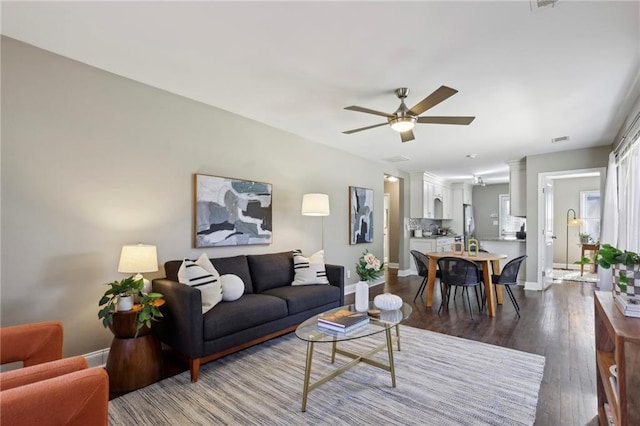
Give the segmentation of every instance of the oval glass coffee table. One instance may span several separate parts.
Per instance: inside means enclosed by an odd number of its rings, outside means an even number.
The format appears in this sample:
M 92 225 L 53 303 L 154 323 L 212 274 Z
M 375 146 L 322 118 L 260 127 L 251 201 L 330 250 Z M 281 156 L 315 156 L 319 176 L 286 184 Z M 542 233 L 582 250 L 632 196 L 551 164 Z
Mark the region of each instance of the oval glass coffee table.
M 298 338 L 307 342 L 307 350 L 302 405 L 302 412 L 306 411 L 306 405 L 308 393 L 324 383 L 336 377 L 361 362 L 389 371 L 391 376 L 392 387 L 396 387 L 395 370 L 393 358 L 393 339 L 391 331 L 395 327 L 398 352 L 401 348 L 399 326 L 400 322 L 408 318 L 412 312 L 412 307 L 406 303 L 400 309 L 392 311 L 381 311 L 380 317 L 369 316 L 370 320 L 368 324 L 346 332 L 334 331 L 318 326 L 318 317 L 340 310 L 356 311 L 354 305 L 348 305 L 333 309 L 314 316 L 305 321 L 297 327 L 295 333 Z M 309 383 L 315 343 L 332 343 L 332 351 L 331 362 L 334 363 L 336 353 L 352 358 L 352 360 L 323 377 L 313 383 Z M 358 353 L 339 348 L 337 344 L 342 341 L 361 339 L 385 331 L 386 338 L 384 342 L 364 353 Z M 370 357 L 385 348 L 387 348 L 389 363 L 385 364 Z M 370 302 L 369 309 L 375 309 L 374 305 Z

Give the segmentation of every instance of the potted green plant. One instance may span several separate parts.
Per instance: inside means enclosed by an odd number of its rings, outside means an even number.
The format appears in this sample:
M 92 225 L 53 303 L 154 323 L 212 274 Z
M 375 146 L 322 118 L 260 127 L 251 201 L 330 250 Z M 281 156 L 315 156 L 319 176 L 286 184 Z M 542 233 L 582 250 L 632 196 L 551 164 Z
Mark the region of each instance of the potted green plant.
M 451 234 L 452 236 L 454 233 L 454 232 L 451 227 L 447 226 L 441 228 L 441 235 L 442 235 L 446 236 Z
M 591 241 L 591 237 L 590 234 L 586 233 L 579 233 L 579 237 L 581 245 L 582 244 L 587 244 Z
M 619 289 L 619 292 L 627 293 L 627 286 L 630 285 L 640 287 L 640 254 L 633 252 L 619 249 L 609 244 L 602 244 L 597 252 L 595 256 L 595 260 L 598 265 L 606 269 L 612 268 L 617 269 L 618 273 L 614 273 L 614 282 Z M 583 257 L 578 263 L 586 264 L 590 262 L 589 257 Z
M 99 302 L 100 309 L 98 313 L 98 318 L 102 320 L 103 326 L 107 328 L 113 325 L 114 312 L 119 311 L 128 311 L 133 308 L 122 309 L 122 301 L 128 301 L 126 300 L 138 296 L 138 304 L 136 305 L 135 338 L 144 326 L 151 328 L 152 321 L 156 321 L 163 316 L 159 308 L 158 301 L 162 299 L 163 295 L 159 293 L 146 293 L 142 291 L 144 284 L 142 279 L 136 280 L 132 276 L 121 280 L 113 282 L 109 284 L 110 288 L 103 295 Z

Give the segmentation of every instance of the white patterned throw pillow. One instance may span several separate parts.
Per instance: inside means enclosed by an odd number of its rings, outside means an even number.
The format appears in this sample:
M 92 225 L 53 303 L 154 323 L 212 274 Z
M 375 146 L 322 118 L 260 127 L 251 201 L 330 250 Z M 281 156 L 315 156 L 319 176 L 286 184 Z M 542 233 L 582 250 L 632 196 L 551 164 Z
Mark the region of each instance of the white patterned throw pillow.
M 202 305 L 203 314 L 212 308 L 222 300 L 222 287 L 219 273 L 213 266 L 204 252 L 197 261 L 185 259 L 179 269 L 178 274 L 178 282 L 194 287 L 201 291 Z
M 324 251 L 322 250 L 318 251 L 308 258 L 302 255 L 302 253 L 298 250 L 293 250 L 294 277 L 293 286 L 300 285 L 329 284 L 327 277 L 324 259 Z

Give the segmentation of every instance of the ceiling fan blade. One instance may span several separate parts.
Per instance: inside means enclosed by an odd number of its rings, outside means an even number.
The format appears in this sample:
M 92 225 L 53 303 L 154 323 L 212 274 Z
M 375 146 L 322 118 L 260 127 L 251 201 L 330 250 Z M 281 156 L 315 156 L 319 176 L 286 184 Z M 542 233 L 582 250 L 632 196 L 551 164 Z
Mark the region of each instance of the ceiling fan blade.
M 425 117 L 418 117 L 417 122 L 424 124 L 440 124 L 463 125 L 469 125 L 476 117 L 469 116 L 465 117 L 461 116 L 427 116 Z
M 417 104 L 409 111 L 410 114 L 415 115 L 419 115 L 429 109 L 433 107 L 457 93 L 458 91 L 455 89 L 450 88 L 446 86 L 441 86 L 432 93 Z
M 387 125 L 389 124 L 387 123 L 379 123 L 381 124 L 377 124 L 361 128 L 351 130 L 342 132 L 344 134 L 350 134 L 366 130 L 382 126 Z
M 389 118 L 394 116 L 391 114 L 374 110 L 362 107 L 356 106 L 348 106 L 343 109 L 360 112 L 377 115 Z
M 400 134 L 402 142 L 407 142 L 415 139 L 414 134 L 412 130 L 407 130 L 409 131 L 401 132 Z

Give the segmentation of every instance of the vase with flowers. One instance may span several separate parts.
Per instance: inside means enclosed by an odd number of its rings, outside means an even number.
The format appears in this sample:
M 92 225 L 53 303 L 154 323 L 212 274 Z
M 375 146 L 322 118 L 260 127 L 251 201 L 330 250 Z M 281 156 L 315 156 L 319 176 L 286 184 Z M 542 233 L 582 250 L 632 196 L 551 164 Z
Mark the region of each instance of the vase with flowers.
M 369 287 L 368 282 L 373 281 L 379 277 L 384 270 L 384 263 L 379 260 L 376 256 L 366 250 L 363 254 L 356 265 L 356 273 L 358 274 L 360 281 L 356 284 L 355 303 L 356 311 L 363 312 L 368 310 L 369 302 Z

